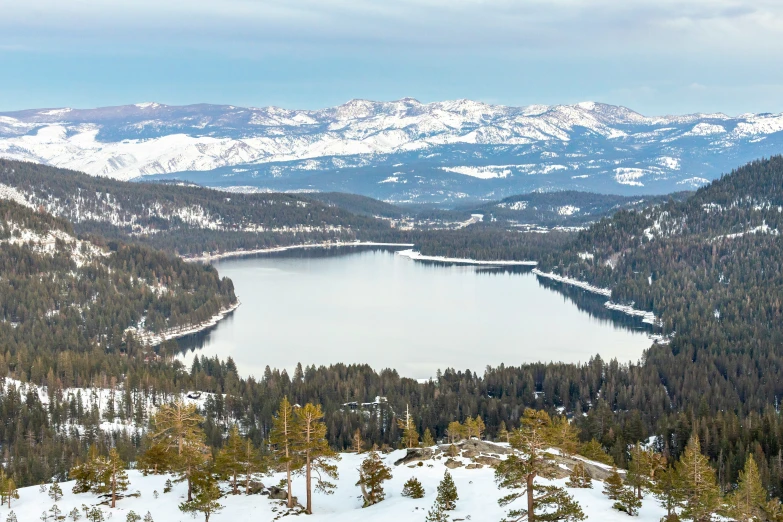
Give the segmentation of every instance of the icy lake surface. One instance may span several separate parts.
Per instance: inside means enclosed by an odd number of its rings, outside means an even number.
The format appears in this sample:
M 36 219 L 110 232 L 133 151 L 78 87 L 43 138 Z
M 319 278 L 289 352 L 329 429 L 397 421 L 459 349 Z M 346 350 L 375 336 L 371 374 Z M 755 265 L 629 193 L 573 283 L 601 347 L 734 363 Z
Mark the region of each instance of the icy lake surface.
M 292 371 L 296 363 L 322 365 L 334 363 L 367 363 L 376 369 L 393 368 L 406 377 L 427 378 L 448 367 L 482 373 L 487 365 L 511 365 L 540 361 L 583 362 L 598 353 L 602 358 L 637 361 L 651 342 L 640 322 L 603 309 L 605 299 L 568 288 L 568 297 L 524 269 L 509 270 L 427 264 L 380 250 L 333 249 L 224 260 L 214 263 L 221 276 L 231 277 L 242 306 L 211 330 L 179 341 L 186 352 L 180 357 L 189 367 L 194 354 L 234 358 L 241 375 L 262 377 L 265 366 Z

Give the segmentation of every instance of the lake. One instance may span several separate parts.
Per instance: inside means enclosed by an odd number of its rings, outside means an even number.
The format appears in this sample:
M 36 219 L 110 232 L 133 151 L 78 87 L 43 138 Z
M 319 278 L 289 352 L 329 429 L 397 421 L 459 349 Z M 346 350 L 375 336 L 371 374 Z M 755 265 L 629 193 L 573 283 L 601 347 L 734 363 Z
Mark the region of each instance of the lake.
M 194 354 L 234 358 L 241 375 L 261 377 L 266 366 L 292 371 L 296 364 L 367 363 L 377 370 L 394 367 L 402 376 L 417 378 L 434 377 L 437 369 L 454 368 L 482 373 L 487 365 L 512 365 L 540 361 L 584 362 L 597 353 L 603 358 L 636 361 L 651 343 L 646 326 L 641 321 L 603 308 L 605 298 L 541 280 L 524 267 L 498 269 L 417 262 L 387 250 L 342 248 L 284 252 L 279 254 L 223 260 L 213 263 L 221 275 L 232 278 L 241 307 L 209 331 L 181 339 L 182 360 L 190 366 Z

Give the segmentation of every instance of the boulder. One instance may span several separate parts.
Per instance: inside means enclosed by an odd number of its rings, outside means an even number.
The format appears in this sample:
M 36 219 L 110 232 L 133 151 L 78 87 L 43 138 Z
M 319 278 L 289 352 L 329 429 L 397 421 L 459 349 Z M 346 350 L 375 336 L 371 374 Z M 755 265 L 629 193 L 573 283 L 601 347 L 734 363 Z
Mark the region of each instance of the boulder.
M 428 460 L 432 458 L 434 454 L 433 448 L 408 448 L 405 456 L 397 460 L 394 464 L 396 466 L 412 462 L 419 461 Z
M 483 468 L 483 465 L 478 463 L 471 463 L 466 466 L 466 469 L 478 469 Z
M 262 493 L 265 489 L 265 488 L 264 484 L 258 481 L 251 481 L 249 485 L 249 494 L 258 494 Z M 244 488 L 240 488 L 240 492 L 242 489 Z
M 452 469 L 453 469 L 464 466 L 465 465 L 461 462 L 451 458 L 449 458 L 444 464 L 447 468 Z
M 473 459 L 474 462 L 483 465 L 494 468 L 498 466 L 501 461 L 501 459 L 495 457 L 489 456 L 478 456 Z

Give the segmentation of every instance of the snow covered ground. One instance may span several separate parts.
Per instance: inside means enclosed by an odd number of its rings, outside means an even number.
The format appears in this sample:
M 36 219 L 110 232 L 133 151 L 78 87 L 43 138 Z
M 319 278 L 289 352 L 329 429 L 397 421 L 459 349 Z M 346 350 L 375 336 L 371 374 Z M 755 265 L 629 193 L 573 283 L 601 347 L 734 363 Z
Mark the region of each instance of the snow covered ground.
M 437 486 L 446 471 L 445 458 L 425 461 L 421 467 L 414 464 L 394 466 L 394 462 L 405 455 L 405 451 L 396 451 L 382 457 L 386 464 L 392 468 L 393 478 L 384 485 L 387 500 L 368 508 L 362 509 L 359 489 L 355 484 L 358 479 L 358 468 L 364 455 L 343 454 L 338 466 L 340 476 L 335 493 L 329 496 L 315 493 L 313 508 L 315 514 L 302 518 L 316 522 L 364 522 L 370 520 L 376 522 L 423 522 L 435 499 Z M 128 512 L 132 510 L 143 517 L 148 511 L 156 522 L 186 522 L 194 519 L 178 510 L 178 504 L 183 501 L 186 493 L 186 483 L 175 484 L 171 493 L 164 494 L 163 489 L 167 476 L 157 475 L 144 476 L 136 471 L 129 471 L 130 485 L 128 493 L 140 492 L 140 497 L 119 500 L 114 510 L 102 504 L 105 518 L 114 522 L 125 521 Z M 507 492 L 496 487 L 493 468 L 468 469 L 460 467 L 450 471 L 455 481 L 459 497 L 456 510 L 450 513 L 451 519 L 481 522 L 500 521 L 506 511 L 498 506 L 497 500 Z M 630 518 L 624 513 L 612 509 L 612 501 L 602 494 L 603 483 L 594 480 L 593 489 L 567 489 L 581 505 L 588 521 L 603 522 L 658 522 L 665 513 L 651 497 L 646 496 L 638 517 Z M 240 520 L 252 520 L 256 522 L 270 522 L 285 511 L 280 502 L 261 495 L 226 495 L 220 501 L 224 509 L 211 517 L 210 521 L 221 522 Z M 20 522 L 31 522 L 39 520 L 43 511 L 49 510 L 54 503 L 47 493 L 40 491 L 38 486 L 19 489 L 20 499 L 12 502 L 12 508 Z M 103 500 L 94 494 L 72 494 L 73 481 L 60 484 L 64 495 L 56 504 L 65 514 L 84 505 L 97 505 Z M 425 490 L 425 498 L 411 499 L 400 496 L 404 482 L 413 475 L 420 480 Z M 304 479 L 298 476 L 294 482 L 294 494 L 304 500 Z M 276 485 L 282 477 L 282 473 L 261 479 L 266 486 Z M 4 521 L 9 511 L 7 505 L 0 508 L 0 516 Z M 565 484 L 565 479 L 553 481 L 561 486 Z M 465 463 L 469 460 L 457 457 Z
M 396 254 L 406 257 L 413 260 L 437 262 L 458 264 L 477 265 L 506 266 L 537 266 L 537 261 L 523 261 L 501 260 L 494 261 L 478 260 L 467 258 L 458 258 L 439 256 L 433 256 L 423 255 L 419 252 L 412 249 L 397 251 Z

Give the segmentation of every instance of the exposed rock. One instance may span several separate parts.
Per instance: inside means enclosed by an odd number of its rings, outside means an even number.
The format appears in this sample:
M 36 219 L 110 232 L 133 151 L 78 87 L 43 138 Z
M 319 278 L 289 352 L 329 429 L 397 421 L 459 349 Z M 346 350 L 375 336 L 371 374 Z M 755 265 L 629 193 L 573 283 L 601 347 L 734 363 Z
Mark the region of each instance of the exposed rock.
M 483 468 L 483 465 L 478 463 L 471 463 L 466 466 L 466 469 L 478 469 Z
M 434 452 L 432 448 L 408 448 L 405 456 L 397 460 L 394 464 L 396 466 L 416 461 L 430 460 L 433 456 Z
M 465 465 L 461 462 L 451 458 L 449 458 L 444 464 L 447 468 L 452 469 L 453 469 L 464 466 Z
M 287 500 L 287 490 L 276 486 L 272 486 L 268 488 L 268 490 L 270 499 L 283 500 Z M 294 496 L 294 503 L 296 503 L 296 499 Z
M 491 453 L 507 455 L 511 453 L 511 449 L 509 447 L 490 442 L 472 438 L 472 439 L 461 442 L 460 445 L 463 450 L 471 450 L 480 453 Z
M 262 493 L 265 489 L 265 488 L 264 484 L 258 481 L 251 481 L 249 485 L 249 494 L 258 494 Z M 240 488 L 241 492 L 242 488 Z
M 501 459 L 495 457 L 489 456 L 478 456 L 473 459 L 474 462 L 479 464 L 488 466 L 494 468 L 498 466 L 501 461 Z

